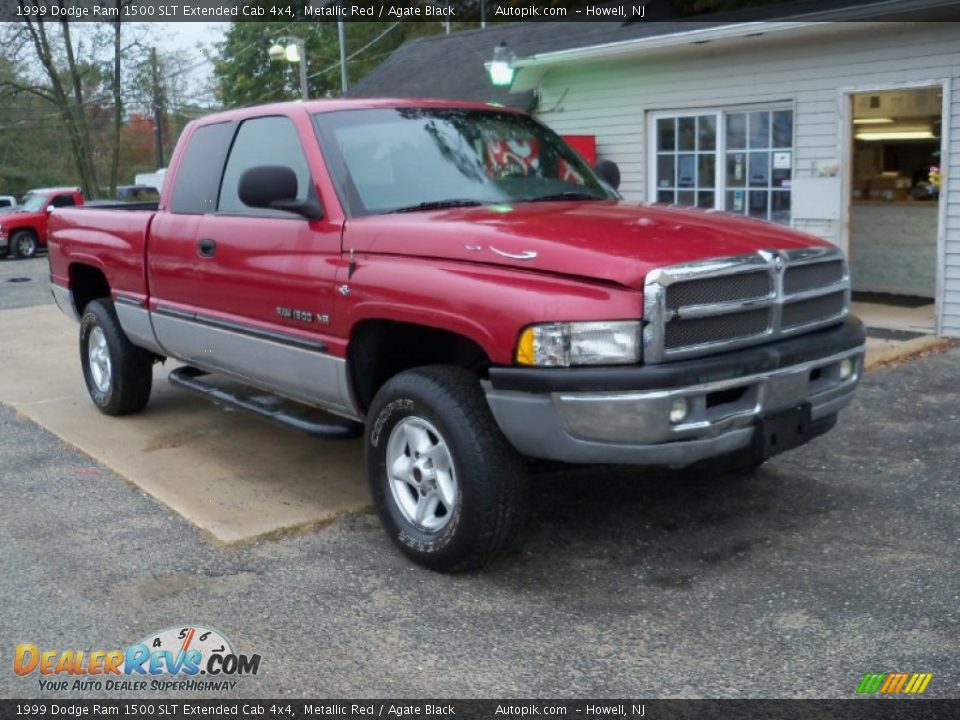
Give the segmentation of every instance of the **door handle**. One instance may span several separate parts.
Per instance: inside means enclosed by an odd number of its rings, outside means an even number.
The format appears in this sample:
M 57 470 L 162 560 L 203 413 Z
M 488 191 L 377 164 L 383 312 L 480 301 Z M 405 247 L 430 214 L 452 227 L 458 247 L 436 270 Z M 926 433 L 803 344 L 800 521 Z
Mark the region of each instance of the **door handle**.
M 214 257 L 216 250 L 216 242 L 210 238 L 203 238 L 198 241 L 197 246 L 198 254 L 202 257 Z

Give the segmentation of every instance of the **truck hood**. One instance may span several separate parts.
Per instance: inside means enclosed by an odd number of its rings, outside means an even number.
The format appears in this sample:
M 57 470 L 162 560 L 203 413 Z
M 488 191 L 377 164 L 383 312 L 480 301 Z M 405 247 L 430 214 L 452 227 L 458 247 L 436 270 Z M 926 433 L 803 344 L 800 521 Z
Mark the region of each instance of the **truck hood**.
M 654 205 L 640 205 L 617 201 L 547 201 L 368 216 L 349 220 L 345 227 L 344 250 L 360 253 L 385 254 L 480 263 L 589 278 L 639 289 L 646 275 L 654 268 L 709 258 L 750 253 L 762 249 L 784 249 L 828 245 L 824 240 L 780 226 L 719 212 Z

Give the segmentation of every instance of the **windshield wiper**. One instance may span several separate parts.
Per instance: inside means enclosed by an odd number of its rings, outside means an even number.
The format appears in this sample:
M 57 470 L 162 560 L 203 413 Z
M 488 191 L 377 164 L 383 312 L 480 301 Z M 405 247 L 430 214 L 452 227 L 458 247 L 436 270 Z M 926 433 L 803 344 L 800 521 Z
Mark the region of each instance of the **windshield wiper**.
M 424 202 L 414 205 L 402 207 L 387 211 L 390 213 L 400 213 L 439 209 L 462 207 L 471 207 L 483 205 L 480 201 L 469 199 L 445 199 L 447 200 L 430 201 Z
M 530 202 L 551 201 L 576 200 L 603 200 L 607 198 L 586 192 L 578 191 L 566 191 L 558 193 L 528 198 L 524 201 Z

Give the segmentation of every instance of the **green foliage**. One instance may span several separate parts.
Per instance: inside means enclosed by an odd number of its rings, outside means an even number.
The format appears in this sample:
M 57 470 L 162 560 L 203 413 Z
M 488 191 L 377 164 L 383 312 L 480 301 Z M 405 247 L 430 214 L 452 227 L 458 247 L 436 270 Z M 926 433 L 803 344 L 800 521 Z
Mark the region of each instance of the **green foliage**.
M 124 51 L 121 55 L 122 73 L 122 110 L 119 136 L 114 134 L 113 65 L 112 27 L 100 27 L 92 23 L 71 26 L 76 45 L 82 45 L 85 53 L 77 58 L 75 72 L 80 81 L 81 103 L 73 103 L 72 74 L 62 54 L 62 28 L 52 23 L 46 28 L 55 47 L 51 57 L 61 83 L 67 87 L 74 118 L 83 112 L 81 144 L 65 128 L 63 104 L 57 102 L 50 77 L 41 68 L 37 50 L 22 24 L 0 27 L 0 193 L 20 196 L 31 187 L 58 185 L 91 186 L 90 177 L 97 183 L 93 192 L 108 193 L 114 147 L 119 147 L 117 174 L 119 184 L 133 183 L 135 173 L 156 170 L 154 119 L 155 90 L 147 38 L 135 28 L 124 27 Z M 196 65 L 196 59 L 182 53 L 157 51 L 165 161 L 169 158 L 178 134 L 189 120 L 207 112 L 205 97 L 189 97 L 189 89 L 183 78 L 185 68 Z M 85 183 L 77 153 L 83 150 L 88 171 Z
M 225 107 L 243 106 L 276 101 L 300 98 L 298 63 L 270 60 L 268 50 L 275 42 L 299 36 L 305 40 L 308 78 L 308 91 L 311 98 L 332 97 L 341 95 L 338 30 L 336 21 L 317 20 L 310 22 L 271 21 L 267 22 L 233 22 L 226 33 L 224 41 L 218 45 L 219 56 L 214 65 L 217 98 Z M 344 24 L 349 82 L 355 83 L 387 58 L 391 52 L 408 39 L 445 31 L 442 23 L 348 22 Z

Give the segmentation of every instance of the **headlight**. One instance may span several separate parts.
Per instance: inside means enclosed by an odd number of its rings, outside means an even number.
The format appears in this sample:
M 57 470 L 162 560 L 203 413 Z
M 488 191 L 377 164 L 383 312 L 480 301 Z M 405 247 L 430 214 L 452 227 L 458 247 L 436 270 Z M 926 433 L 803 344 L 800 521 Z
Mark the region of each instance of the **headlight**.
M 521 333 L 516 352 L 516 362 L 521 365 L 565 367 L 575 365 L 635 364 L 641 360 L 641 343 L 640 339 L 641 325 L 640 321 L 603 321 L 599 322 L 560 322 L 530 326 Z

